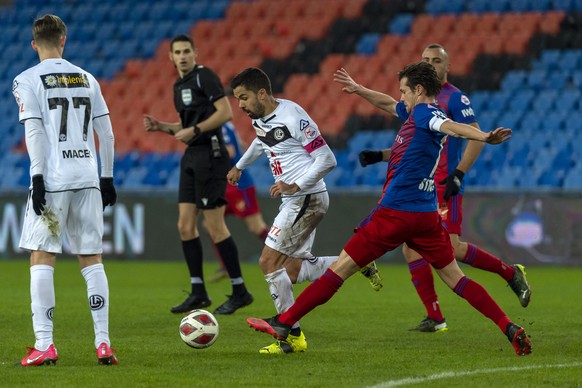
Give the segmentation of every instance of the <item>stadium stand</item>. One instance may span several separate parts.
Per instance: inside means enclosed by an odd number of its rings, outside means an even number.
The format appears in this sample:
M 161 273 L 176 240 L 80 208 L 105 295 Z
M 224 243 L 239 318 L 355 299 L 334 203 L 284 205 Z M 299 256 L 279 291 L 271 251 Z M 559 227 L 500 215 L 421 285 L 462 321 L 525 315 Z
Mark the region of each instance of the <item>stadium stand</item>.
M 172 101 L 172 87 L 176 74 L 168 57 L 169 39 L 177 33 L 191 33 L 199 43 L 199 62 L 213 68 L 225 83 L 246 66 L 260 66 L 270 75 L 275 94 L 299 102 L 313 117 L 336 152 L 339 165 L 326 180 L 331 188 L 376 190 L 383 183 L 385 171 L 382 165 L 361 168 L 356 160 L 360 149 L 389 147 L 399 124 L 361 99 L 344 94 L 331 78 L 336 68 L 345 67 L 364 85 L 398 96 L 396 74 L 406 63 L 418 60 L 422 48 L 433 41 L 443 44 L 451 54 L 451 82 L 470 94 L 482 129 L 504 126 L 514 128 L 513 140 L 501 147 L 487 147 L 465 180 L 470 187 L 486 190 L 582 189 L 582 160 L 575 146 L 582 138 L 582 0 L 493 0 L 485 2 L 465 0 L 321 0 L 317 2 L 305 0 L 186 0 L 140 3 L 133 0 L 107 0 L 100 3 L 57 0 L 15 0 L 11 6 L 0 7 L 2 61 L 0 68 L 0 126 L 2 133 L 0 161 L 4 169 L 0 183 L 1 190 L 24 190 L 28 185 L 28 160 L 23 149 L 22 127 L 18 124 L 10 84 L 15 74 L 38 62 L 35 53 L 28 48 L 30 21 L 36 16 L 50 12 L 58 14 L 68 23 L 70 39 L 64 56 L 98 76 L 110 108 L 116 136 L 116 182 L 121 189 L 140 190 L 146 188 L 175 189 L 178 178 L 177 166 L 184 147 L 167 135 L 143 134 L 142 115 L 147 112 L 166 120 L 177 120 Z M 254 136 L 249 120 L 237 108 L 233 98 L 234 121 L 244 141 L 249 142 Z M 272 179 L 266 163 L 251 167 L 259 188 L 268 187 Z

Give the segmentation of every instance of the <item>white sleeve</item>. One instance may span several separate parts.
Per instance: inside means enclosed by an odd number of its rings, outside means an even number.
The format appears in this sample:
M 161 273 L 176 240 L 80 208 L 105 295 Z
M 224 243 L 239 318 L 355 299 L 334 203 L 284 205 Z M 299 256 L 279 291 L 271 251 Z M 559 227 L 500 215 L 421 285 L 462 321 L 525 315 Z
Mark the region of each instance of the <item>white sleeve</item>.
M 314 185 L 318 182 L 337 165 L 336 158 L 328 145 L 325 145 L 311 152 L 311 157 L 315 158 L 315 161 L 303 176 L 295 182 L 302 191 Z
M 19 122 L 22 123 L 26 120 L 31 118 L 42 119 L 42 114 L 38 99 L 34 92 L 34 88 L 30 85 L 29 78 L 24 75 L 16 77 L 13 83 L 12 90 L 13 95 L 19 108 Z
M 236 166 L 239 170 L 243 170 L 252 164 L 260 157 L 263 155 L 263 148 L 260 143 L 261 140 L 255 139 L 247 150 L 236 164 Z
M 435 115 L 429 122 L 429 128 L 433 131 L 437 132 L 441 132 L 440 129 L 443 123 L 450 120 L 449 118 L 443 117 L 445 118 Z
M 45 129 L 41 119 L 31 118 L 24 120 L 25 134 L 25 140 L 31 164 L 30 167 L 30 177 L 40 174 L 44 174 L 45 166 Z
M 114 137 L 111 123 L 109 115 L 105 115 L 94 118 L 93 121 L 94 128 L 99 138 L 99 152 L 101 160 L 101 177 L 113 177 L 114 146 Z

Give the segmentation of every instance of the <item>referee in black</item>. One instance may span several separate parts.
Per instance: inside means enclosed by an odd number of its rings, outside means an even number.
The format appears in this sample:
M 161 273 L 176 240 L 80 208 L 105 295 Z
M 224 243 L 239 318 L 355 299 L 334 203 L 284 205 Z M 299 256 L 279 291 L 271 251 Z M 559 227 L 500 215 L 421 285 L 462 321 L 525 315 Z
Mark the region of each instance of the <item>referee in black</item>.
M 180 162 L 179 205 L 178 229 L 181 237 L 183 253 L 189 270 L 191 282 L 191 293 L 184 302 L 171 308 L 172 313 L 184 313 L 197 308 L 206 308 L 212 304 L 206 290 L 203 277 L 203 253 L 198 226 L 198 215 L 201 211 L 208 228 L 208 232 L 223 259 L 233 288 L 232 295 L 214 311 L 214 314 L 232 314 L 238 309 L 253 303 L 253 297 L 247 290 L 243 280 L 236 245 L 225 223 L 225 204 L 226 176 L 230 167 L 229 156 L 222 137 L 221 126 L 232 118 L 232 110 L 219 78 L 212 70 L 196 63 L 197 55 L 193 39 L 186 35 L 178 35 L 171 42 L 169 55 L 180 75 L 174 85 L 174 105 L 180 117 L 180 122 L 172 123 L 162 122 L 149 115 L 144 115 L 144 126 L 147 131 L 161 131 L 169 134 L 188 145 Z

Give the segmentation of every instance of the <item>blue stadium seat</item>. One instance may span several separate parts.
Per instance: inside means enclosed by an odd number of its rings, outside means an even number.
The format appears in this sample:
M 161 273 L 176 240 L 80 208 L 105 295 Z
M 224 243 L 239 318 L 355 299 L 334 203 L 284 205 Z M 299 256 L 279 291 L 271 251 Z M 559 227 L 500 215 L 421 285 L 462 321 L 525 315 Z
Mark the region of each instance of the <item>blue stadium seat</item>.
M 471 184 L 470 182 L 472 188 L 479 188 L 479 187 L 483 188 L 488 186 L 491 180 L 492 169 L 488 168 L 482 168 L 478 169 L 473 167 L 469 172 L 469 176 L 471 177 Z
M 564 170 L 555 170 L 551 169 L 544 172 L 541 176 L 538 183 L 542 186 L 555 187 L 561 187 L 565 173 Z
M 504 110 L 508 107 L 509 102 L 514 98 L 513 93 L 503 91 L 499 92 L 491 93 L 490 97 L 487 103 L 487 110 L 492 111 L 500 112 Z
M 530 130 L 531 131 L 535 131 L 539 129 L 543 120 L 545 120 L 545 114 L 541 112 L 530 111 L 525 113 L 521 120 L 520 127 L 522 129 Z
M 344 174 L 349 173 L 350 170 L 345 170 L 342 166 L 338 164 L 339 165 L 326 175 L 324 179 L 328 190 L 330 190 L 336 187 L 338 182 Z
M 492 171 L 491 185 L 499 189 L 510 189 L 514 188 L 517 184 L 517 178 L 523 173 L 521 167 L 506 167 L 499 170 Z
M 362 35 L 356 46 L 356 53 L 363 55 L 371 55 L 376 53 L 376 48 L 381 36 L 379 33 L 367 33 Z
M 505 76 L 501 82 L 501 88 L 505 91 L 510 92 L 521 89 L 525 85 L 527 78 L 527 72 L 522 70 L 515 70 L 511 71 L 508 71 Z
M 229 0 L 214 0 L 205 5 L 206 11 L 205 17 L 208 19 L 219 19 L 224 17 L 226 9 L 229 4 Z
M 552 3 L 553 9 L 565 11 L 572 11 L 575 9 L 574 4 L 575 0 L 552 0 Z
M 542 51 L 540 58 L 537 60 L 532 61 L 532 67 L 534 70 L 543 69 L 551 70 L 559 68 L 559 63 L 561 56 L 561 51 L 556 49 L 551 50 L 546 50 Z
M 558 99 L 558 91 L 553 89 L 545 89 L 540 91 L 537 95 L 532 102 L 532 109 L 538 111 L 545 111 L 553 108 L 555 103 Z M 560 96 L 560 105 L 562 102 L 562 96 Z
M 524 171 L 530 167 L 532 163 L 531 156 L 534 153 L 530 151 L 530 147 L 528 143 L 520 143 L 516 136 L 514 136 L 511 141 L 512 144 L 519 143 L 521 147 L 510 154 L 508 164 L 511 166 L 520 168 Z
M 165 185 L 169 175 L 169 173 L 167 170 L 163 170 L 159 171 L 154 169 L 149 169 L 147 173 L 142 182 L 144 185 L 149 186 L 157 187 Z
M 176 168 L 171 171 L 170 172 L 166 180 L 165 187 L 171 189 L 177 189 L 179 186 L 180 168 Z
M 582 177 L 582 166 L 577 168 L 571 169 L 565 174 L 563 181 L 563 188 L 571 190 L 578 190 L 582 189 L 582 179 L 579 177 Z
M 546 11 L 550 9 L 551 4 L 550 0 L 512 0 L 508 2 L 508 8 L 510 11 L 519 12 Z
M 28 171 L 21 167 L 3 167 L 3 172 L 0 176 L 0 187 L 4 189 L 13 190 L 21 189 L 28 186 L 28 184 L 22 186 L 22 182 L 25 176 L 28 183 L 28 178 L 29 174 Z
M 489 130 L 493 128 L 496 128 L 498 123 L 498 115 L 497 111 L 494 111 L 486 110 L 477 117 L 479 125 L 483 130 Z M 501 124 L 500 121 L 499 124 Z
M 395 16 L 389 24 L 388 28 L 388 32 L 392 34 L 405 35 L 410 33 L 410 28 L 412 23 L 414 19 L 414 14 L 402 13 Z
M 582 63 L 582 50 L 567 50 L 563 51 L 558 65 L 560 69 L 568 71 L 572 71 L 579 70 Z
M 139 166 L 131 169 L 127 172 L 125 178 L 123 182 L 123 187 L 127 189 L 138 189 L 142 187 L 144 179 L 148 173 L 148 168 L 143 166 Z
M 572 82 L 572 86 L 578 90 L 582 89 L 582 71 L 579 70 L 577 71 L 572 72 L 571 80 Z
M 545 88 L 547 84 L 547 72 L 544 70 L 534 70 L 527 74 L 527 86 L 535 90 L 539 90 Z
M 537 188 L 538 185 L 539 175 L 534 169 L 534 171 L 530 170 L 527 174 L 522 174 L 517 177 L 516 181 L 516 185 L 518 188 L 525 189 L 533 189 Z
M 513 111 L 517 111 L 521 112 L 530 109 L 530 104 L 534 97 L 534 90 L 525 90 L 521 90 L 515 93 L 509 100 L 509 108 Z
M 463 0 L 445 0 L 441 2 L 441 12 L 438 13 L 448 13 L 457 14 L 462 13 L 465 9 L 465 1 Z
M 569 147 L 562 147 L 559 152 L 555 156 L 552 162 L 551 166 L 553 170 L 558 169 L 563 170 L 567 170 L 574 166 L 573 160 L 574 158 L 574 151 Z
M 514 131 L 518 129 L 520 125 L 521 119 L 523 115 L 521 111 L 510 111 L 505 113 L 498 117 L 498 126 L 502 126 L 507 128 L 511 128 Z M 482 128 L 485 130 L 489 130 L 489 128 Z

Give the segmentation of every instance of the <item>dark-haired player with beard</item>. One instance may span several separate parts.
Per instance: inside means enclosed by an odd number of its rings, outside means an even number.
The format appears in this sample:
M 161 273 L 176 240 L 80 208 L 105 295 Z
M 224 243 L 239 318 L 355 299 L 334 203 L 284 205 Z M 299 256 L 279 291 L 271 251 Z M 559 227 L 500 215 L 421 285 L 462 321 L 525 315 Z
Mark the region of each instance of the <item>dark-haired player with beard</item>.
M 282 204 L 265 241 L 265 246 L 259 259 L 259 264 L 263 272 L 278 313 L 284 313 L 294 302 L 292 284 L 316 280 L 337 257 L 336 256 L 314 257 L 311 252 L 317 226 L 323 218 L 329 208 L 329 197 L 323 177 L 336 166 L 335 156 L 323 138 L 317 125 L 301 106 L 291 101 L 273 97 L 270 80 L 260 68 L 247 68 L 232 79 L 231 87 L 240 107 L 252 120 L 257 136 L 245 153 L 227 175 L 229 183 L 237 186 L 245 169 L 263 155 L 267 155 L 275 181 L 269 190 L 272 198 L 281 197 Z M 307 342 L 298 322 L 294 322 L 289 337 L 260 349 L 260 354 L 280 354 L 306 351 Z M 361 272 L 368 278 L 374 290 L 379 290 L 382 286 L 376 265 L 372 263 Z

